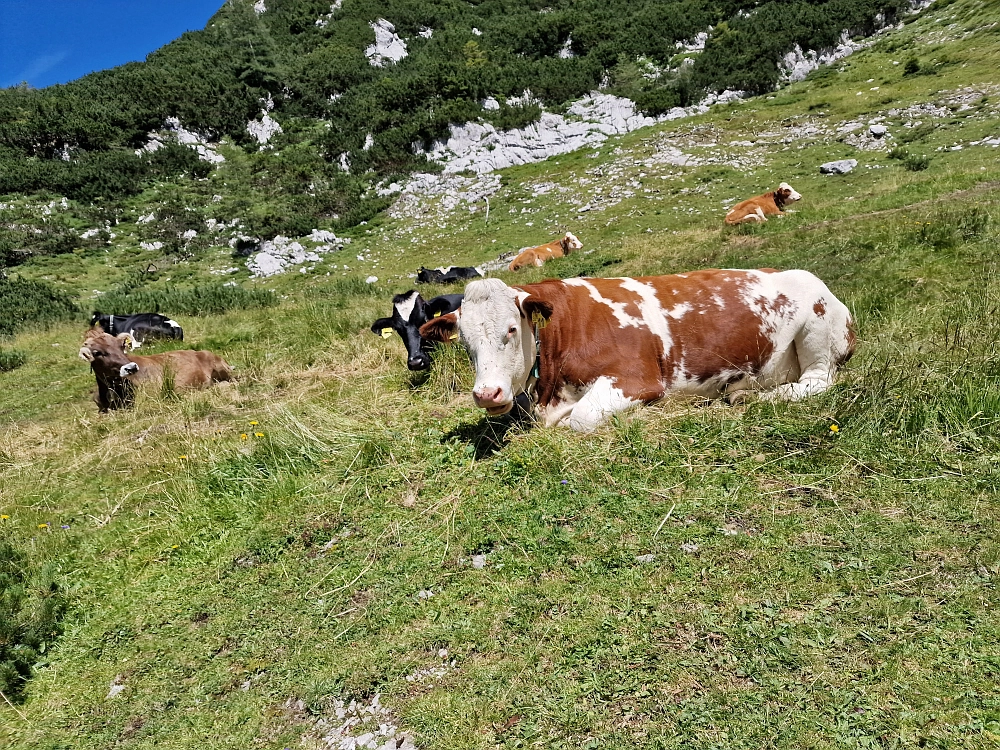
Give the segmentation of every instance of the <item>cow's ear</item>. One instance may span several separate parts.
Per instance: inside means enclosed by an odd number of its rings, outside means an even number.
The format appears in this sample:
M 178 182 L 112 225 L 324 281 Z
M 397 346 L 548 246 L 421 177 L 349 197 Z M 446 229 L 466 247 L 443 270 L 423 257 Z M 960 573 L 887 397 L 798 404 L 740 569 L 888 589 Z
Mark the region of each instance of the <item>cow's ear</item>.
M 425 314 L 428 319 L 439 317 L 447 312 L 451 312 L 451 305 L 448 299 L 441 297 L 433 299 L 426 303 L 425 308 Z
M 370 330 L 375 334 L 383 337 L 384 338 L 388 338 L 394 330 L 392 326 L 392 318 L 380 318 L 373 323 Z M 389 330 L 389 334 L 385 333 Z
M 530 320 L 538 327 L 544 327 L 548 322 L 553 312 L 553 308 L 551 304 L 545 301 L 529 295 L 520 305 L 524 317 Z M 539 321 L 543 321 L 539 326 Z
M 121 343 L 122 349 L 126 353 L 133 347 L 134 341 L 133 337 L 128 333 L 121 333 L 116 336 L 117 340 Z
M 457 339 L 457 328 L 458 314 L 453 312 L 432 319 L 420 327 L 420 337 L 426 340 L 449 343 Z

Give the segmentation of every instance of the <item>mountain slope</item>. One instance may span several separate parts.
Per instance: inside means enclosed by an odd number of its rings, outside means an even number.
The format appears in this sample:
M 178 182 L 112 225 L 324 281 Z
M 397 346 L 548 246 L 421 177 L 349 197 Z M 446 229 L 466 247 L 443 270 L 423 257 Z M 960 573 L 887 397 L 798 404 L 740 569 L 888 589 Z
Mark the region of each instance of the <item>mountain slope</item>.
M 420 748 L 994 747 L 998 744 L 996 666 L 1000 659 L 997 415 L 1000 411 L 997 246 L 1000 237 L 999 13 L 995 4 L 961 0 L 927 12 L 871 47 L 778 92 L 607 140 L 601 146 L 480 177 L 456 175 L 444 190 L 403 193 L 389 213 L 341 232 L 353 242 L 267 281 L 252 281 L 225 241 L 238 210 L 257 211 L 248 185 L 279 188 L 312 153 L 310 143 L 264 155 L 220 145 L 227 160 L 202 180 L 170 179 L 120 203 L 117 225 L 75 201 L 6 197 L 3 222 L 32 229 L 99 230 L 75 251 L 28 259 L 10 276 L 47 282 L 88 308 L 117 287 L 165 294 L 225 279 L 278 292 L 278 306 L 180 315 L 188 344 L 218 351 L 237 366 L 238 383 L 196 394 L 145 393 L 134 410 L 99 417 L 89 398 L 93 378 L 76 355 L 88 316 L 24 332 L 2 344 L 25 353 L 26 364 L 0 375 L 0 534 L 15 547 L 40 600 L 53 579 L 67 608 L 59 637 L 46 639 L 20 702 L 0 705 L 0 744 L 16 748 L 348 747 L 364 734 Z M 584 241 L 584 251 L 523 274 L 499 273 L 509 283 L 553 276 L 671 273 L 706 266 L 807 268 L 823 278 L 857 318 L 860 347 L 836 390 L 802 403 L 729 407 L 668 400 L 585 436 L 488 419 L 471 405 L 468 359 L 461 350 L 441 349 L 427 377 L 406 372 L 401 345 L 367 331 L 419 264 L 479 263 L 570 229 Z M 787 218 L 750 229 L 722 229 L 726 205 L 787 180 L 805 197 Z M 825 177 L 817 166 L 836 157 L 859 160 L 850 174 Z M 888 139 L 870 136 L 870 124 L 886 125 Z

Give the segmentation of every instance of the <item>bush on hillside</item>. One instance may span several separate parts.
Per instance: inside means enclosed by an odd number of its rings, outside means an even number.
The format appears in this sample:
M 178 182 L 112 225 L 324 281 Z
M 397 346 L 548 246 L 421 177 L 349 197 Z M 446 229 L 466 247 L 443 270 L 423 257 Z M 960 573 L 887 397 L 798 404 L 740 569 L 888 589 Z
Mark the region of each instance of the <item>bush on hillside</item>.
M 32 572 L 25 554 L 4 535 L 0 534 L 0 691 L 10 701 L 16 702 L 23 699 L 25 686 L 34 667 L 61 632 L 60 622 L 67 606 L 55 580 L 55 566 L 50 564 Z
M 169 315 L 186 315 L 197 316 L 223 313 L 230 310 L 262 308 L 277 305 L 276 293 L 266 290 L 245 288 L 237 286 L 215 285 L 208 284 L 182 288 L 152 289 L 148 288 L 122 289 L 112 290 L 100 298 L 101 309 L 119 315 L 147 312 L 159 312 Z
M 27 356 L 23 351 L 17 350 L 8 350 L 0 349 L 0 372 L 8 372 L 23 366 L 27 361 Z
M 30 326 L 45 325 L 74 318 L 79 312 L 79 308 L 72 299 L 45 282 L 14 278 L 0 277 L 0 335 L 9 336 Z

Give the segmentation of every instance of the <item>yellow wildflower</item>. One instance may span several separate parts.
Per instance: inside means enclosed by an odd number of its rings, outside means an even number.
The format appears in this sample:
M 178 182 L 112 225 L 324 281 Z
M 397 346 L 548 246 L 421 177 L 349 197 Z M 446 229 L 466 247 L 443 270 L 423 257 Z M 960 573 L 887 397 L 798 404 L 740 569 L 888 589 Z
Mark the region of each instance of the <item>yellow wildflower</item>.
M 42 524 L 38 524 L 38 528 L 41 529 L 46 529 L 49 527 L 48 523 L 40 523 Z
M 179 545 L 172 545 L 171 549 L 178 549 L 179 547 Z
M 832 433 L 836 433 L 839 432 L 839 426 L 835 424 L 831 424 L 829 428 Z
M 185 454 L 183 454 L 179 456 L 179 459 L 184 460 L 188 459 L 188 456 Z
M 244 441 L 248 439 L 248 435 L 246 433 L 242 433 L 241 436 L 241 440 L 245 440 Z
M 260 423 L 258 421 L 254 420 L 253 420 L 248 423 L 252 426 L 256 426 Z
M 254 433 L 256 437 L 263 437 L 265 436 L 264 433 L 260 432 L 255 432 L 257 433 Z
M 5 514 L 1 515 L 0 516 L 0 520 L 9 520 L 10 516 Z

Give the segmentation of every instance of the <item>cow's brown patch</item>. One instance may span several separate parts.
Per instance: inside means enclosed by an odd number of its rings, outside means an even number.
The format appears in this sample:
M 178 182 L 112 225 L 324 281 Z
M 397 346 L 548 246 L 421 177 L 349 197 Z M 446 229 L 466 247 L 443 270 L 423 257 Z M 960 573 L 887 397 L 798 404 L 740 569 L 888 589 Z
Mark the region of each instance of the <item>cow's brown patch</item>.
M 824 317 L 826 313 L 826 307 L 823 300 L 819 300 L 814 304 L 813 308 L 813 312 L 819 317 Z

